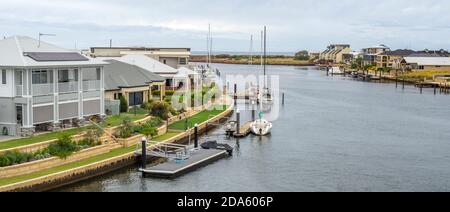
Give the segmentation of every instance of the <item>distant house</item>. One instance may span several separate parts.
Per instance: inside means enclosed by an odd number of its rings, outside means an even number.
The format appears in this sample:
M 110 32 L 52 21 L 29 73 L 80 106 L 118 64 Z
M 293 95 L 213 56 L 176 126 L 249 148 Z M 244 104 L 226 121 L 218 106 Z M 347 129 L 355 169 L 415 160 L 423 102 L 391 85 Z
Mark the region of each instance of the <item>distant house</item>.
M 70 51 L 29 37 L 15 36 L 0 41 L 0 133 L 12 135 L 31 135 L 37 130 L 56 130 L 65 126 L 83 124 L 90 116 L 104 116 L 104 71 L 103 67 L 106 63 L 89 59 L 76 52 Z
M 338 63 L 344 63 L 344 55 L 349 53 L 352 51 L 349 44 L 333 44 L 329 46 L 328 45 L 327 50 L 326 50 L 320 54 L 319 59 L 320 60 L 327 62 Z
M 179 70 L 162 63 L 152 58 L 145 55 L 137 54 L 131 54 L 116 58 L 115 60 L 137 66 L 141 68 L 159 75 L 165 78 L 166 82 L 166 89 L 171 90 L 176 90 L 182 88 L 180 87 L 185 87 L 187 81 L 193 80 L 197 82 L 199 79 L 192 75 L 183 75 L 179 74 Z M 184 68 L 186 67 L 181 67 Z
M 397 63 L 405 57 L 409 56 L 412 54 L 416 53 L 415 51 L 406 49 L 401 49 L 393 51 L 388 51 L 377 55 L 376 64 L 378 69 L 379 68 L 398 68 L 394 65 Z
M 160 95 L 156 97 L 159 101 L 163 99 L 165 88 L 165 78 L 139 67 L 115 60 L 104 60 L 109 64 L 104 67 L 105 71 L 105 100 L 119 100 L 122 95 L 127 101 L 129 107 L 142 105 L 143 104 L 154 98 L 151 91 L 157 90 L 161 91 Z
M 450 71 L 450 57 L 406 57 L 401 60 L 396 62 L 395 66 L 399 68 L 401 68 L 403 63 L 407 66 L 405 66 L 406 70 L 413 71 L 427 70 L 428 71 Z
M 191 52 L 191 48 L 160 48 L 138 47 L 91 47 L 90 50 L 90 57 L 120 57 L 133 54 L 145 55 L 154 59 L 173 68 L 177 69 L 188 65 Z
M 343 55 L 343 62 L 346 64 L 350 64 L 356 60 L 357 59 L 362 57 L 362 54 L 359 52 L 352 51 L 352 52 L 344 54 Z
M 390 51 L 390 48 L 382 44 L 381 45 L 369 47 L 370 48 L 365 48 L 362 50 L 363 58 L 363 62 L 362 60 L 363 66 L 372 65 L 376 65 L 377 60 L 377 56 L 384 53 L 385 52 Z

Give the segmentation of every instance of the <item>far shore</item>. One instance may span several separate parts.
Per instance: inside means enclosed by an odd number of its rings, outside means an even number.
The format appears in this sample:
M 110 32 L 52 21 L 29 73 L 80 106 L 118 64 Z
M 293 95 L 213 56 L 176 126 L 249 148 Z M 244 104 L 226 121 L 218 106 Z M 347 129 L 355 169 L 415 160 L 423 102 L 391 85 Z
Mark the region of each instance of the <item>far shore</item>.
M 293 57 L 289 56 L 267 56 L 267 65 L 275 65 L 298 66 L 313 66 L 316 64 L 311 61 L 297 60 Z M 250 64 L 250 60 L 249 56 L 235 55 L 229 55 L 223 56 L 217 55 L 219 56 L 214 56 L 211 60 L 212 63 L 228 64 L 245 65 Z M 191 56 L 190 62 L 198 62 L 196 63 L 206 62 L 207 56 L 203 56 Z M 254 56 L 252 64 L 255 65 L 261 65 L 261 60 L 259 56 Z

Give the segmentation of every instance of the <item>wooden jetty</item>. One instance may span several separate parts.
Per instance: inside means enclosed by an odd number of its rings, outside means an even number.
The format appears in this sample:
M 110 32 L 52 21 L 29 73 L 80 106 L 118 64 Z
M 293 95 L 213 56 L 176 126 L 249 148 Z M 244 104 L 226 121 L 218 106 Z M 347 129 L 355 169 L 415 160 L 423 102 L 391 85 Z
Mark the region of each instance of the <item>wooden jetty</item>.
M 251 132 L 251 126 L 253 122 L 251 121 L 249 121 L 244 124 L 244 125 L 239 128 L 239 132 L 236 132 L 232 135 L 235 137 L 243 137 L 248 136 Z
M 166 178 L 172 178 L 177 177 L 191 171 L 203 166 L 228 156 L 229 155 L 226 150 L 206 149 L 199 149 L 190 153 L 188 158 L 184 160 L 170 160 L 164 163 L 155 166 L 150 168 L 142 168 L 138 170 L 143 173 L 147 176 Z

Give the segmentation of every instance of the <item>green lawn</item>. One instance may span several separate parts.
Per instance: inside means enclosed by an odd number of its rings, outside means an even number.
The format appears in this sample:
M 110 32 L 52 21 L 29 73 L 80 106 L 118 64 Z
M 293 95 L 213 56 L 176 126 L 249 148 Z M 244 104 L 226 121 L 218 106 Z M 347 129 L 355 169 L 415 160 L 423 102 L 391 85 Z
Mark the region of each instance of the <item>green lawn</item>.
M 79 167 L 85 166 L 93 163 L 105 160 L 111 158 L 126 154 L 135 151 L 136 146 L 130 146 L 132 147 L 120 148 L 113 150 L 108 153 L 103 154 L 86 159 L 76 162 L 71 163 L 61 166 L 41 171 L 33 173 L 20 176 L 12 177 L 10 178 L 0 179 L 0 186 L 2 186 L 20 182 L 44 176 L 61 172 Z M 180 133 L 168 133 L 158 137 L 152 140 L 153 141 L 161 142 L 173 137 Z
M 132 108 L 131 111 L 128 113 L 123 113 L 119 115 L 116 115 L 108 117 L 106 119 L 102 124 L 101 126 L 104 127 L 113 127 L 121 125 L 123 120 L 127 117 L 131 119 L 132 122 L 137 121 L 143 119 L 147 116 L 148 116 L 148 112 L 144 110 L 140 109 L 138 109 L 136 114 L 135 116 L 134 112 Z
M 165 134 L 155 138 L 151 139 L 152 141 L 161 142 L 167 140 L 180 134 L 181 133 L 175 133 L 169 132 Z
M 220 107 L 222 108 L 220 109 L 206 110 L 201 112 L 198 114 L 190 118 L 188 118 L 188 126 L 189 128 L 193 127 L 196 123 L 199 124 L 200 124 L 219 114 L 223 112 L 228 108 L 226 107 L 228 106 L 224 105 Z M 179 130 L 185 130 L 185 120 L 181 120 L 169 126 L 170 129 Z
M 53 168 L 25 175 L 8 178 L 2 179 L 0 179 L 0 186 L 2 186 L 20 182 L 48 175 L 57 173 L 75 168 L 83 166 L 104 160 L 110 158 L 116 157 L 124 154 L 129 153 L 134 151 L 136 147 L 132 146 L 133 147 L 115 149 L 110 152 L 83 160 L 76 162 Z
M 47 133 L 35 136 L 17 139 L 12 140 L 3 142 L 0 142 L 0 150 L 1 150 L 18 147 L 37 143 L 44 142 L 46 141 L 60 138 L 63 134 L 74 135 L 75 135 L 83 131 L 86 128 L 72 128 L 74 129 L 70 129 L 57 132 Z

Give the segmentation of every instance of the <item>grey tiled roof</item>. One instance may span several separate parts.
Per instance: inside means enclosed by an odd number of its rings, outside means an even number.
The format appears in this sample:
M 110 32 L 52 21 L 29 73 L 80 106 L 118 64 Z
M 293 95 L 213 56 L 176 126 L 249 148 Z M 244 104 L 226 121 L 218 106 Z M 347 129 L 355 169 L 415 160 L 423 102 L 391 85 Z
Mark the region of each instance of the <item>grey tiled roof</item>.
M 127 88 L 147 86 L 149 83 L 156 82 L 164 82 L 165 80 L 163 77 L 134 65 L 129 64 L 115 60 L 106 60 L 105 62 L 110 63 L 104 67 L 105 71 L 105 90 L 116 90 L 122 88 Z

